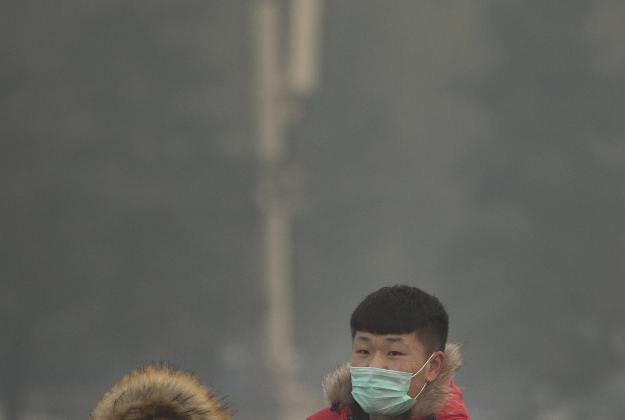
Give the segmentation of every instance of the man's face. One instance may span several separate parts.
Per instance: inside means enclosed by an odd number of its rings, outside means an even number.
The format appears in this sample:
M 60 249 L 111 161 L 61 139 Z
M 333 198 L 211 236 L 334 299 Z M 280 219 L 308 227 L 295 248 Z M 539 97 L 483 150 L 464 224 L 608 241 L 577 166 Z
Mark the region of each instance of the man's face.
M 365 332 L 357 331 L 354 338 L 350 365 L 356 367 L 373 367 L 383 369 L 406 372 L 414 374 L 424 365 L 430 355 L 426 355 L 424 345 L 417 337 L 416 333 L 400 334 L 388 334 L 382 335 Z M 427 365 L 421 372 L 412 379 L 408 395 L 414 398 L 420 391 L 425 383 L 427 374 L 429 370 Z

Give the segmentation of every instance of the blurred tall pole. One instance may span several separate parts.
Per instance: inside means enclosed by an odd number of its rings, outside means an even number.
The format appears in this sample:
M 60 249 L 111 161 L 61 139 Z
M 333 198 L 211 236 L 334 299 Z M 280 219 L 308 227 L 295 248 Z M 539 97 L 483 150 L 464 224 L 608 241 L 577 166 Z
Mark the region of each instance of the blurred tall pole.
M 256 107 L 259 143 L 258 152 L 261 165 L 261 173 L 258 191 L 258 202 L 263 215 L 263 238 L 264 266 L 263 277 L 267 302 L 266 335 L 266 359 L 268 368 L 276 384 L 276 398 L 280 405 L 281 419 L 292 420 L 306 418 L 314 409 L 314 398 L 297 380 L 295 375 L 296 363 L 293 330 L 293 303 L 291 271 L 291 221 L 301 198 L 301 181 L 288 165 L 286 145 L 287 130 L 296 115 L 303 99 L 312 92 L 318 81 L 318 59 L 321 12 L 321 0 L 292 0 L 288 2 L 276 0 L 258 0 L 254 9 L 257 86 Z M 282 28 L 285 21 L 282 16 L 287 8 L 289 13 L 288 28 Z

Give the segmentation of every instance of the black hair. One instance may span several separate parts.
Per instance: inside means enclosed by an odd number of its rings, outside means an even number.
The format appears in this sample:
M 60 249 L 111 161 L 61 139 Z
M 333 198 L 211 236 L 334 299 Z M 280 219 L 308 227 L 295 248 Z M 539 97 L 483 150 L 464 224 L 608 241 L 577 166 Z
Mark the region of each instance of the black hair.
M 444 351 L 448 334 L 448 314 L 441 302 L 434 296 L 423 291 L 418 288 L 404 285 L 396 285 L 391 287 L 384 287 L 370 294 L 359 304 L 351 315 L 350 324 L 352 339 L 354 339 L 356 331 L 361 331 L 376 334 L 405 334 L 415 332 L 425 347 L 426 352 Z

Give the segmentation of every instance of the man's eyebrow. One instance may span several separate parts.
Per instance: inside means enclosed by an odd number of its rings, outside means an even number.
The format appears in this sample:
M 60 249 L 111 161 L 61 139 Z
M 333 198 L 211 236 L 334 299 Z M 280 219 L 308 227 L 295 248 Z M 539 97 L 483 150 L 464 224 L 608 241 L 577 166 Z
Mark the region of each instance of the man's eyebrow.
M 399 337 L 385 337 L 384 341 L 385 340 L 386 341 L 396 343 L 394 342 L 399 342 L 403 343 L 404 342 L 403 338 Z
M 371 341 L 370 337 L 366 336 L 365 336 L 360 335 L 355 338 L 355 341 Z

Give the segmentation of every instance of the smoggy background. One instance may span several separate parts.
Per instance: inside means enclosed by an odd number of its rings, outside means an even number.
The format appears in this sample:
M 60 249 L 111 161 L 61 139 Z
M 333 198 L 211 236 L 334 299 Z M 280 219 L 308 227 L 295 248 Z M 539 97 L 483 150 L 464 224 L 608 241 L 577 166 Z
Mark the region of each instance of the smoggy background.
M 366 294 L 384 285 L 404 283 L 420 287 L 440 297 L 451 315 L 450 342 L 465 342 L 465 362 L 456 379 L 474 419 L 611 420 L 623 418 L 625 384 L 625 3 L 617 1 L 341 1 L 325 1 L 322 15 L 319 85 L 302 103 L 298 118 L 289 127 L 287 161 L 301 178 L 302 203 L 291 228 L 297 379 L 312 390 L 317 409 L 324 406 L 320 385 L 325 375 L 350 359 L 349 314 Z M 278 406 L 263 359 L 266 303 L 262 281 L 262 215 L 255 197 L 260 172 L 256 143 L 253 1 L 12 1 L 0 5 L 0 419 L 86 419 L 97 400 L 131 368 L 152 361 L 166 360 L 194 373 L 217 389 L 238 412 L 236 418 L 274 419 Z

